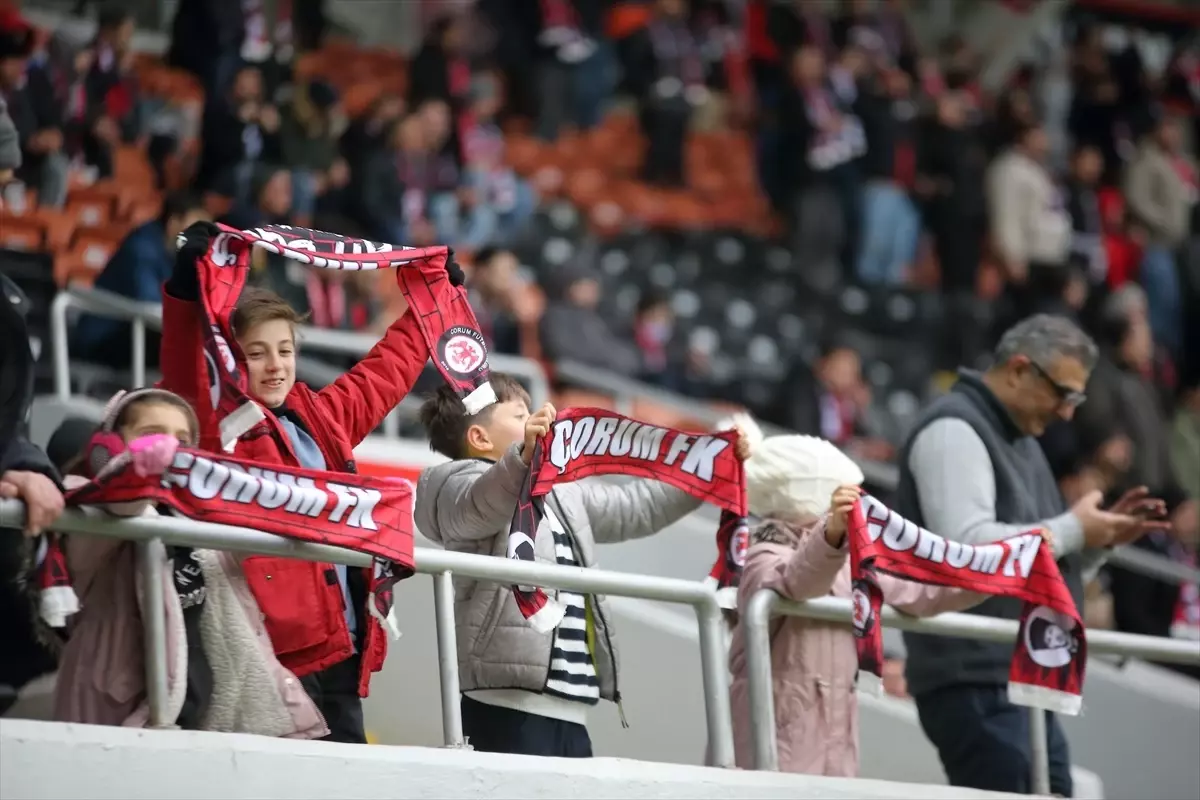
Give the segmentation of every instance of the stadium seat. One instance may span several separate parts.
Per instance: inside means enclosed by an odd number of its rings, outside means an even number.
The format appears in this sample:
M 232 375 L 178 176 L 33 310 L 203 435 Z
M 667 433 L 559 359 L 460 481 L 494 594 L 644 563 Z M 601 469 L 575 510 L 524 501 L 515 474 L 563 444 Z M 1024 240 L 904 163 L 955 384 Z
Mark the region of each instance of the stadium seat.
M 25 252 L 37 252 L 45 248 L 46 236 L 46 226 L 43 221 L 32 215 L 16 215 L 0 213 L 0 248 Z

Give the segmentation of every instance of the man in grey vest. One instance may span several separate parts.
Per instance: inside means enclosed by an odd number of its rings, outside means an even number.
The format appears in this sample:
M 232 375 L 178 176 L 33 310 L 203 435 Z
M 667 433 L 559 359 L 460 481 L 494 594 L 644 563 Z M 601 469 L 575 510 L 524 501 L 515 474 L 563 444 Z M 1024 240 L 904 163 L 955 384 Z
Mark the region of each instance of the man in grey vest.
M 1037 314 L 1018 323 L 1003 335 L 996 349 L 994 365 L 983 374 L 962 369 L 952 391 L 935 401 L 917 422 L 899 457 L 900 481 L 894 507 L 907 518 L 951 540 L 972 544 L 994 542 L 1038 526 L 1050 530 L 1062 575 L 1079 608 L 1083 608 L 1083 585 L 1100 567 L 1111 545 L 1132 541 L 1156 523 L 1147 522 L 1145 512 L 1158 504 L 1142 496 L 1128 496 L 1108 511 L 1100 509 L 1101 492 L 1092 492 L 1067 510 L 1037 438 L 1054 419 L 1068 420 L 1085 398 L 1084 391 L 1097 358 L 1097 347 L 1085 333 L 1065 318 Z M 905 633 L 908 687 L 915 700 L 923 730 L 936 747 L 951 785 L 1018 793 L 1032 792 L 1028 709 L 1009 703 L 1006 689 L 1013 644 Z M 1053 715 L 1048 715 L 1048 744 L 1052 792 L 1072 796 L 1069 750 L 1062 730 Z M 1016 620 L 1022 602 L 1011 598 L 992 598 L 969 612 Z

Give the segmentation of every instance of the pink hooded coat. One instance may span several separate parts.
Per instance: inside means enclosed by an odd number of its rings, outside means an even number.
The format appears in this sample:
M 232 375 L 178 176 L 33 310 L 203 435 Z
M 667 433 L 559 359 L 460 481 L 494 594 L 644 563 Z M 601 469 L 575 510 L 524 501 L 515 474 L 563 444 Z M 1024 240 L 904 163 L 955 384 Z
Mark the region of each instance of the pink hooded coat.
M 852 778 L 858 774 L 858 714 L 855 682 L 857 669 L 855 642 L 851 627 L 802 618 L 778 616 L 771 623 L 771 656 L 779 765 L 780 771 Z M 848 549 L 834 549 L 825 540 L 825 517 L 807 527 L 797 527 L 769 518 L 753 533 L 738 591 L 740 607 L 761 589 L 773 589 L 786 598 L 799 601 L 825 596 L 850 598 L 851 588 Z M 982 596 L 960 590 L 913 583 L 881 574 L 878 579 L 887 604 L 918 617 L 968 608 L 984 600 Z M 740 623 L 734 630 L 730 662 L 733 677 L 731 691 L 737 766 L 754 769 L 754 748 L 750 721 L 744 627 Z

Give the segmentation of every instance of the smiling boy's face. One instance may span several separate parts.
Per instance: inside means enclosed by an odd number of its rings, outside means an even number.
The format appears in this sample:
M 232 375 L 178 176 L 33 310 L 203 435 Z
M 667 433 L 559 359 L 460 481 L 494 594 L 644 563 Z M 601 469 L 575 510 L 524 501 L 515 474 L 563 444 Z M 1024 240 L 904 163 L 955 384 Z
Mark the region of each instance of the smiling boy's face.
M 248 388 L 251 396 L 269 408 L 278 408 L 283 405 L 295 382 L 296 349 L 294 329 L 289 321 L 281 319 L 271 319 L 252 327 L 237 340 L 246 358 L 248 373 Z

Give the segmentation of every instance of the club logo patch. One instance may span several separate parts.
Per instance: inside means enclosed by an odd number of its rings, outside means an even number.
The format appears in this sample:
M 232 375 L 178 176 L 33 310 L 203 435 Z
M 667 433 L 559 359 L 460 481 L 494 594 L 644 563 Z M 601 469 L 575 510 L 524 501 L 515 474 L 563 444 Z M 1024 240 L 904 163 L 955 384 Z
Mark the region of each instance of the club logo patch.
M 855 635 L 860 638 L 867 636 L 873 626 L 874 618 L 868 593 L 862 586 L 854 585 L 852 592 L 853 616 L 853 624 Z
M 1030 658 L 1041 667 L 1048 669 L 1057 669 L 1068 665 L 1078 649 L 1078 640 L 1075 629 L 1075 622 L 1068 616 L 1057 612 L 1045 606 L 1039 606 L 1030 613 L 1025 629 L 1025 645 Z
M 471 328 L 463 326 L 454 326 L 444 333 L 439 343 L 439 359 L 443 367 L 449 372 L 463 379 L 473 379 L 487 364 L 487 348 L 482 334 Z

